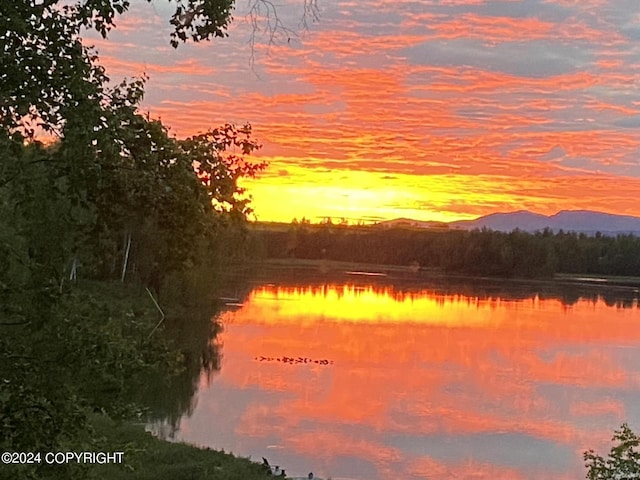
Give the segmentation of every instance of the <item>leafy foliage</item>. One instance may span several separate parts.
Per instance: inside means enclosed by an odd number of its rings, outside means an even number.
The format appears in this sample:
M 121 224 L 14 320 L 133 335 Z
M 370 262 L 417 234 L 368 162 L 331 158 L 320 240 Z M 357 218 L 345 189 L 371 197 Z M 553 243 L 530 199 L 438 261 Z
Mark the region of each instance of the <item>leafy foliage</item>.
M 158 322 L 138 307 L 114 305 L 115 294 L 104 295 L 101 287 L 86 292 L 75 285 L 78 279 L 123 280 L 159 291 L 167 276 L 174 278 L 200 264 L 215 267 L 216 249 L 244 235 L 243 221 L 250 210 L 245 192 L 238 186 L 239 178 L 259 172 L 265 165 L 245 159 L 260 145 L 251 138 L 251 126 L 226 125 L 187 139 L 173 138 L 163 124 L 137 111 L 144 94 L 144 79 L 135 79 L 112 86 L 95 53 L 81 44 L 81 29 L 92 28 L 104 36 L 129 6 L 128 0 L 0 0 L 0 429 L 0 450 L 16 451 L 81 450 L 88 446 L 80 433 L 87 432 L 86 411 L 98 411 L 117 418 L 137 414 L 145 407 L 130 385 L 150 377 L 170 377 L 191 361 L 157 335 L 149 339 L 150 326 Z M 186 39 L 197 41 L 223 35 L 229 22 L 232 0 L 175 0 L 173 44 Z M 35 139 L 42 130 L 59 140 L 45 145 Z M 56 473 L 67 478 L 85 478 L 83 469 Z M 49 472 L 28 469 L 20 474 L 47 479 Z M 187 395 L 193 382 L 187 378 Z
M 131 401 L 129 391 L 132 380 L 143 378 L 148 372 L 162 370 L 168 377 L 180 366 L 179 357 L 169 349 L 165 342 L 145 342 L 149 322 L 119 304 L 115 306 L 113 297 L 97 298 L 96 293 L 75 291 L 64 294 L 51 292 L 46 317 L 39 318 L 46 310 L 41 306 L 33 311 L 33 315 L 23 324 L 0 325 L 0 424 L 3 434 L 0 438 L 0 449 L 4 451 L 54 451 L 62 449 L 77 450 L 95 449 L 96 445 L 85 435 L 89 427 L 87 423 L 87 411 L 99 411 L 120 418 L 138 413 L 142 407 Z M 65 467 L 52 472 L 43 464 L 24 466 L 20 475 L 9 469 L 12 478 L 87 478 L 85 470 L 76 466 Z M 25 305 L 30 300 L 27 292 L 20 298 L 11 298 L 17 305 Z
M 130 5 L 129 0 L 78 0 L 70 2 L 61 0 L 0 0 L 0 127 L 14 134 L 18 131 L 32 137 L 38 128 L 61 135 L 67 121 L 79 108 L 96 107 L 109 99 L 103 88 L 108 78 L 103 68 L 97 64 L 97 56 L 93 50 L 82 45 L 80 34 L 83 28 L 94 29 L 104 37 L 115 24 L 116 18 L 127 11 Z M 174 29 L 171 35 L 171 45 L 176 48 L 181 41 L 199 41 L 225 36 L 231 19 L 234 0 L 173 0 L 176 7 L 170 22 Z
M 637 450 L 640 445 L 640 439 L 625 422 L 620 429 L 615 431 L 612 441 L 615 443 L 606 459 L 597 454 L 592 450 L 585 452 L 584 455 L 585 464 L 588 470 L 586 478 L 589 480 L 623 480 L 640 479 L 640 452 Z
M 192 0 L 182 1 L 178 0 L 176 9 L 170 21 L 171 25 L 175 28 L 171 35 L 171 44 L 175 49 L 181 41 L 185 42 L 189 39 L 195 42 L 204 40 L 208 40 L 213 37 L 222 37 L 227 36 L 226 30 L 231 19 L 231 13 L 234 4 L 234 0 Z
M 85 102 L 100 101 L 100 87 L 106 79 L 102 68 L 94 64 L 95 57 L 83 46 L 79 37 L 79 31 L 89 14 L 81 5 L 59 5 L 58 1 L 1 0 L 0 5 L 0 126 L 12 133 L 20 126 L 30 136 L 34 134 L 36 126 L 49 130 L 60 128 L 69 109 Z

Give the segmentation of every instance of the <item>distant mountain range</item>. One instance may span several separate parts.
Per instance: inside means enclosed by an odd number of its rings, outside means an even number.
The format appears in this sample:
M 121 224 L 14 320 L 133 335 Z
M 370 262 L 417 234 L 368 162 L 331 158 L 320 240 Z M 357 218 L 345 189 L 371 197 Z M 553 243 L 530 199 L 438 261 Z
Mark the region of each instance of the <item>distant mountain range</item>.
M 408 226 L 416 228 L 436 228 L 463 229 L 467 230 L 487 228 L 493 230 L 509 232 L 517 228 L 524 231 L 532 232 L 549 228 L 555 232 L 560 230 L 580 232 L 592 234 L 599 232 L 605 234 L 628 233 L 640 234 L 640 217 L 618 215 L 586 210 L 564 210 L 550 216 L 538 214 L 523 210 L 509 213 L 496 213 L 480 217 L 476 219 L 451 222 L 451 223 L 420 221 L 402 218 L 379 223 L 384 226 Z

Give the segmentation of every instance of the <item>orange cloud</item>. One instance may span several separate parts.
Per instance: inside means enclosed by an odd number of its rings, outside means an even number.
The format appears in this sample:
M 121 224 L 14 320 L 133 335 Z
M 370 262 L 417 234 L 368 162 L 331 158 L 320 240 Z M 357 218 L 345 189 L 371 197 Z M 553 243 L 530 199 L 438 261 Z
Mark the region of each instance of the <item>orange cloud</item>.
M 99 58 L 101 62 L 111 74 L 126 76 L 139 76 L 143 74 L 152 75 L 177 74 L 199 76 L 209 76 L 215 73 L 214 69 L 203 65 L 195 59 L 189 59 L 166 65 L 154 63 L 146 63 L 126 61 L 120 58 L 108 55 L 103 55 Z

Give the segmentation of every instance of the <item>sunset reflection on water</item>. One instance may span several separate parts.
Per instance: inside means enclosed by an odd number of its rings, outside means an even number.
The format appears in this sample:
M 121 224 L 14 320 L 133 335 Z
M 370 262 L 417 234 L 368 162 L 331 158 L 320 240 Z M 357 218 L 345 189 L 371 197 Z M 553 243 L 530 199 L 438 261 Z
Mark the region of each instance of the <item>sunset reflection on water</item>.
M 417 478 L 583 478 L 582 453 L 587 448 L 604 449 L 614 429 L 626 420 L 636 427 L 640 421 L 640 328 L 640 308 L 609 308 L 602 299 L 577 301 L 570 308 L 557 299 L 532 298 L 515 300 L 395 289 L 391 286 L 329 285 L 290 287 L 268 285 L 255 288 L 238 310 L 223 314 L 222 369 L 210 384 L 203 375 L 196 411 L 182 422 L 178 438 L 259 458 L 263 455 L 298 476 L 311 471 L 322 477 L 362 479 Z

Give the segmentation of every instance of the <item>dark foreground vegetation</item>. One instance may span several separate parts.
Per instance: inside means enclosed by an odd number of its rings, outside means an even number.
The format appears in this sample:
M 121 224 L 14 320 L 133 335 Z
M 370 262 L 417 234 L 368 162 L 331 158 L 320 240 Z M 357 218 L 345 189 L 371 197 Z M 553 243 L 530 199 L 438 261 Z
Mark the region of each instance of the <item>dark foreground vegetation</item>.
M 529 278 L 550 277 L 558 273 L 633 276 L 640 276 L 640 238 L 632 235 L 605 236 L 600 234 L 589 236 L 572 232 L 553 232 L 548 229 L 541 232 L 531 233 L 516 230 L 509 233 L 486 230 L 465 231 L 440 229 L 426 230 L 403 228 L 361 227 L 326 224 L 318 225 L 295 223 L 286 228 L 264 227 L 257 229 L 269 258 L 323 259 L 377 264 L 414 266 L 416 268 L 437 269 L 445 273 Z
M 55 1 L 0 1 L 0 452 L 125 452 L 125 465 L 102 471 L 86 465 L 47 465 L 42 462 L 21 466 L 0 465 L 0 478 L 195 478 L 261 478 L 265 473 L 247 462 L 208 452 L 198 453 L 183 446 L 159 443 L 126 422 L 117 427 L 111 422 L 166 418 L 170 425 L 189 409 L 200 370 L 218 368 L 217 353 L 210 340 L 218 327 L 211 322 L 214 275 L 249 249 L 245 219 L 249 206 L 236 181 L 264 167 L 245 159 L 257 147 L 249 126 L 226 125 L 186 139 L 171 137 L 166 126 L 138 111 L 144 92 L 143 78 L 111 84 L 94 51 L 83 46 L 80 36 L 84 28 L 93 28 L 105 36 L 117 17 L 125 12 L 130 2 L 117 0 Z M 188 39 L 201 40 L 225 34 L 233 2 L 224 0 L 176 1 L 171 44 Z M 172 470 L 162 458 L 182 458 Z
M 160 440 L 145 432 L 143 426 L 127 422 L 115 421 L 104 415 L 91 414 L 88 418 L 88 426 L 92 436 L 85 441 L 96 451 L 122 452 L 124 460 L 123 464 L 63 465 L 44 465 L 37 472 L 36 476 L 26 468 L 15 466 L 0 466 L 0 478 L 14 479 L 25 478 L 39 478 L 56 479 L 79 478 L 117 480 L 212 480 L 265 480 L 272 477 L 263 465 L 243 458 L 236 457 L 228 453 Z
M 159 440 L 144 432 L 142 428 L 125 423 L 117 423 L 101 417 L 95 417 L 92 423 L 96 431 L 102 435 L 109 444 L 127 453 L 127 467 L 111 465 L 96 469 L 99 477 L 114 480 L 129 480 L 133 478 L 138 480 L 210 479 L 223 480 L 262 480 L 269 478 L 268 469 L 262 464 L 235 457 L 227 453 Z
M 107 466 L 67 464 L 0 465 L 0 479 L 57 479 L 62 478 L 131 479 L 162 478 L 217 479 L 265 479 L 265 472 L 252 462 L 215 452 L 157 440 L 143 430 L 146 421 L 163 422 L 168 429 L 175 427 L 179 418 L 190 410 L 202 370 L 214 373 L 219 367 L 219 354 L 211 340 L 217 333 L 218 325 L 211 322 L 211 302 L 196 300 L 201 290 L 179 302 L 182 293 L 172 289 L 160 298 L 166 318 L 156 330 L 161 315 L 145 289 L 140 284 L 100 281 L 80 281 L 57 295 L 48 314 L 39 325 L 2 325 L 0 377 L 0 424 L 2 428 L 0 452 L 123 452 L 123 464 Z M 171 281 L 167 280 L 165 288 L 171 289 Z

